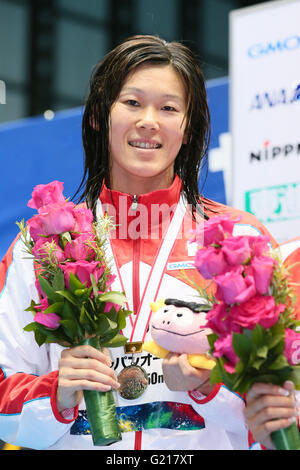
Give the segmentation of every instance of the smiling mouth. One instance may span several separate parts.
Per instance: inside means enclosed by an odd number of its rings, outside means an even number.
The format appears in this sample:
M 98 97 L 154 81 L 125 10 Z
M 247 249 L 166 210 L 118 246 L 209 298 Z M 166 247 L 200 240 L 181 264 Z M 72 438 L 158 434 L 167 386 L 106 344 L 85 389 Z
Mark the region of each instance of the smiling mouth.
M 161 328 L 157 328 L 152 325 L 152 328 L 158 331 L 164 331 L 168 333 L 181 336 L 186 336 L 184 337 L 194 335 L 198 333 L 200 333 L 204 331 L 205 331 L 205 329 L 201 329 L 201 330 L 190 333 L 184 334 L 176 333 L 172 331 L 165 329 Z
M 132 141 L 128 141 L 129 145 L 135 148 L 147 149 L 158 149 L 162 147 L 162 145 L 158 143 L 150 142 Z

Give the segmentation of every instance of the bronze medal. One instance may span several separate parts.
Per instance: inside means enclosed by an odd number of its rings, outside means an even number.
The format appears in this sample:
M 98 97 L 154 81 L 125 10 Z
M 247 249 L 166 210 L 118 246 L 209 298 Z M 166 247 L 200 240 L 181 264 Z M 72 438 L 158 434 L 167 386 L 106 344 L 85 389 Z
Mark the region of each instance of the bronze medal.
M 146 371 L 141 367 L 134 363 L 133 358 L 133 354 L 136 353 L 142 352 L 142 342 L 128 342 L 124 347 L 126 353 L 132 353 L 132 359 L 131 365 L 126 367 L 118 374 L 117 378 L 120 385 L 118 392 L 122 398 L 129 400 L 135 399 L 141 396 L 145 391 L 148 386 L 148 379 Z
M 124 399 L 132 400 L 137 398 L 141 396 L 147 388 L 148 384 L 148 379 L 145 370 L 141 367 L 133 364 L 124 368 L 119 374 L 117 378 L 120 385 L 118 392 Z

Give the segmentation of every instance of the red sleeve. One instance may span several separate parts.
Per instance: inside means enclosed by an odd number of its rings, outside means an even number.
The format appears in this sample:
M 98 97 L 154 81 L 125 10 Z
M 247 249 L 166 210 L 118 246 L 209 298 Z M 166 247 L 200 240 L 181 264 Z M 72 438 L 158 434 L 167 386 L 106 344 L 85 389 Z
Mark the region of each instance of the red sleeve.
M 61 416 L 56 406 L 56 393 L 58 381 L 58 371 L 54 371 L 48 374 L 39 376 L 23 373 L 16 373 L 6 378 L 3 371 L 4 370 L 0 369 L 0 413 L 8 415 L 21 413 L 24 404 L 30 401 L 45 398 L 50 398 L 52 410 L 54 415 L 57 420 L 63 423 L 68 423 L 76 419 L 78 412 L 78 407 L 75 408 L 74 417 L 71 419 L 66 419 Z

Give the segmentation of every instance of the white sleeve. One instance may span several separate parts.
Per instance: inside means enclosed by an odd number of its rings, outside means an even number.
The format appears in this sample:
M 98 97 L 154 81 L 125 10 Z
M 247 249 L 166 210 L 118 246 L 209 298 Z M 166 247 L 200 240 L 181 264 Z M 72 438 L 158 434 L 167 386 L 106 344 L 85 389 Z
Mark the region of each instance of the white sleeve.
M 24 326 L 33 320 L 32 313 L 23 311 L 30 305 L 31 298 L 38 301 L 38 296 L 35 286 L 35 276 L 32 260 L 25 259 L 26 255 L 23 250 L 23 244 L 19 239 L 14 245 L 8 262 L 2 262 L 0 272 L 4 286 L 0 294 L 0 439 L 13 444 L 36 449 L 47 448 L 59 439 L 69 428 L 74 420 L 66 420 L 61 417 L 56 408 L 55 399 L 58 373 L 52 369 L 49 345 L 38 346 L 34 339 L 33 333 L 23 332 Z
M 188 392 L 191 400 L 191 404 L 197 413 L 201 415 L 205 420 L 213 423 L 232 433 L 237 433 L 244 432 L 247 428 L 246 421 L 244 415 L 245 402 L 242 396 L 236 393 L 230 391 L 227 387 L 222 384 L 218 384 L 208 396 L 206 396 L 197 391 Z

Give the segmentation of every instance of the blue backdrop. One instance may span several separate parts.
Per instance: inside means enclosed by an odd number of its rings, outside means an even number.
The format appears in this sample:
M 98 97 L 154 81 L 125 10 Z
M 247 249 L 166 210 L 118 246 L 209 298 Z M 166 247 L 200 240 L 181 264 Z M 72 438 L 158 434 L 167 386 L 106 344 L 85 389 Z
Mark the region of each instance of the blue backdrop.
M 10 244 L 18 232 L 18 228 L 15 222 L 32 217 L 34 211 L 26 206 L 34 186 L 54 180 L 64 181 L 64 196 L 72 197 L 81 181 L 83 166 L 83 150 L 81 140 L 81 129 L 82 107 L 71 110 L 57 113 L 53 119 L 49 121 L 42 117 L 31 118 L 0 125 L 0 144 L 1 174 L 0 197 L 0 260 L 3 257 Z M 228 78 L 208 81 L 207 86 L 208 98 L 212 121 L 212 133 L 211 148 L 218 147 L 218 137 L 220 133 L 228 132 Z M 225 195 L 223 173 L 221 172 L 208 173 L 203 192 L 206 197 L 225 203 Z

